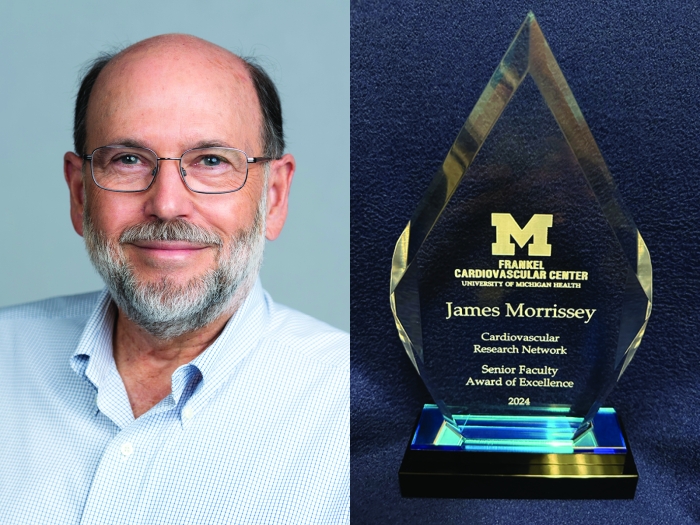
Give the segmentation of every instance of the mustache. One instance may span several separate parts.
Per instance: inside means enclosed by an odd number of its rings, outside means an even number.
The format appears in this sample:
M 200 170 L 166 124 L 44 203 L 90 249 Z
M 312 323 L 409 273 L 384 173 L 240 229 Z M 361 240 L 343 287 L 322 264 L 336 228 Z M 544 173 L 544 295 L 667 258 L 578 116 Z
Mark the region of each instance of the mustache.
M 141 241 L 179 241 L 215 245 L 219 247 L 223 247 L 223 241 L 220 236 L 201 227 L 182 219 L 175 219 L 168 221 L 158 220 L 137 224 L 130 227 L 123 231 L 119 238 L 119 244 L 126 244 Z

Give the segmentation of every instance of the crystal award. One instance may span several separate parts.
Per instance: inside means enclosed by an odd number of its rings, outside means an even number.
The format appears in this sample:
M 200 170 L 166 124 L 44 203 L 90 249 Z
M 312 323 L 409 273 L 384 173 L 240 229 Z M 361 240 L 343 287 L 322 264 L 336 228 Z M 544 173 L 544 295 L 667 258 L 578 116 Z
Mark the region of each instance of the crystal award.
M 398 333 L 411 360 L 435 402 L 424 407 L 400 471 L 401 489 L 406 496 L 572 498 L 628 498 L 634 495 L 638 475 L 616 412 L 602 405 L 638 349 L 651 312 L 652 270 L 646 245 L 621 202 L 608 169 L 570 89 L 533 14 L 529 13 L 472 111 L 397 242 L 392 261 L 390 300 Z

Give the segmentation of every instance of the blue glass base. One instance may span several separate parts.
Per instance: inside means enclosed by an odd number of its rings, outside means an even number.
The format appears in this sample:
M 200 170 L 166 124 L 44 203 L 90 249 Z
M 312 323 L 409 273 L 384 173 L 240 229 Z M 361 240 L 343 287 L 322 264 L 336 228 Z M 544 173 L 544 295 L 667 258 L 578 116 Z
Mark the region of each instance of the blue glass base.
M 629 499 L 634 497 L 638 478 L 636 467 L 617 415 L 612 408 L 601 408 L 593 420 L 591 428 L 575 440 L 571 438 L 582 420 L 557 416 L 463 416 L 455 418 L 459 433 L 448 425 L 435 405 L 425 405 L 417 423 L 415 432 L 407 448 L 399 473 L 400 488 L 404 497 L 568 499 Z
M 593 419 L 591 428 L 574 440 L 572 437 L 581 423 L 581 418 L 555 416 L 495 416 L 485 415 L 455 416 L 455 422 L 458 426 L 459 433 L 446 422 L 436 405 L 426 404 L 423 408 L 411 446 L 414 449 L 433 449 L 437 447 L 443 450 L 463 450 L 485 452 L 516 452 L 554 454 L 590 453 L 599 454 L 625 454 L 627 450 L 615 409 L 607 407 L 601 408 Z

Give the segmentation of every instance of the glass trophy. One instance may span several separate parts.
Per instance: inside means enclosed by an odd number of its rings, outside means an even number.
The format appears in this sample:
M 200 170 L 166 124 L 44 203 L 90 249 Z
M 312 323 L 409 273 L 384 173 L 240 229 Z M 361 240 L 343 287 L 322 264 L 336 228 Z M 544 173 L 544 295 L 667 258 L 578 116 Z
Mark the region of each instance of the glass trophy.
M 392 261 L 390 301 L 399 335 L 411 360 L 435 402 L 424 407 L 399 472 L 404 496 L 543 498 L 633 498 L 638 474 L 616 412 L 602 405 L 638 349 L 651 312 L 652 274 L 649 253 L 634 223 L 622 205 L 610 173 L 566 81 L 532 13 L 528 14 L 397 242 Z

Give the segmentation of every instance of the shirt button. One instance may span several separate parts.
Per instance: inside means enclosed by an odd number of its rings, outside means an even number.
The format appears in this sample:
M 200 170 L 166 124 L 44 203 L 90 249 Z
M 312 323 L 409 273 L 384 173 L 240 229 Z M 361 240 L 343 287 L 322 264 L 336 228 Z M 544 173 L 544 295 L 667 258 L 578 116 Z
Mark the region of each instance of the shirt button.
M 126 442 L 121 445 L 121 452 L 124 456 L 128 456 L 132 454 L 133 452 L 133 446 L 130 442 Z
M 182 416 L 187 420 L 191 419 L 193 416 L 193 411 L 191 407 L 185 407 L 182 411 Z

